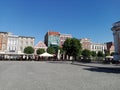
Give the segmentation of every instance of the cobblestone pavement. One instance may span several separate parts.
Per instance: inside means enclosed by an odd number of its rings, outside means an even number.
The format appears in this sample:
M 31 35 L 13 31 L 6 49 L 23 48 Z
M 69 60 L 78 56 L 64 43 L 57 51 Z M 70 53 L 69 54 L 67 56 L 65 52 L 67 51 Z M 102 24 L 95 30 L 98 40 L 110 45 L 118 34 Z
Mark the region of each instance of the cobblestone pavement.
M 120 90 L 120 66 L 110 65 L 93 64 L 89 64 L 77 63 L 72 64 L 69 62 L 46 62 L 28 61 L 0 61 L 0 90 Z

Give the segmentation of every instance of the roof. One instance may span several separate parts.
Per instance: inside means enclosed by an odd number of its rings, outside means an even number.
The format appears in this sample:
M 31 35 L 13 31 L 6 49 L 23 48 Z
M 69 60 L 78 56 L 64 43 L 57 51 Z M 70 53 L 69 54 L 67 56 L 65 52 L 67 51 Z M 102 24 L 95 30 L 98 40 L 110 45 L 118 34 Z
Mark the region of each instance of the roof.
M 60 33 L 58 32 L 49 31 L 48 34 L 49 35 L 60 35 Z
M 20 36 L 18 37 L 25 38 L 34 38 L 36 37 L 24 36 Z
M 0 33 L 8 34 L 8 32 L 4 32 L 0 31 Z

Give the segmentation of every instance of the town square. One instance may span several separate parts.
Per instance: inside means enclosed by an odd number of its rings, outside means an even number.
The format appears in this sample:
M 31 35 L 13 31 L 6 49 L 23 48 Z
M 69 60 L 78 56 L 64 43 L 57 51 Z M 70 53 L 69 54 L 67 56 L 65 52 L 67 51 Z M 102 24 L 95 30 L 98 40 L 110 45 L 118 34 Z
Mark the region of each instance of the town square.
M 120 14 L 119 10 L 120 4 L 120 0 L 0 0 L 0 90 L 120 90 Z

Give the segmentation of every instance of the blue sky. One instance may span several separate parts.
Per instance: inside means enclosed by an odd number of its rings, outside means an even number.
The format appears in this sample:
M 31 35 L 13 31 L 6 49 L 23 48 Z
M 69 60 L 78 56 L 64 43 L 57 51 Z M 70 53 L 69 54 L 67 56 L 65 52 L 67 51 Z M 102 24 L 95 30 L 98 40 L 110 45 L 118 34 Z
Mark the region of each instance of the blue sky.
M 88 37 L 86 38 L 91 38 L 93 42 L 98 42 L 102 43 L 110 41 L 113 41 L 113 37 L 111 29 L 113 23 L 120 20 L 120 0 L 0 0 L 0 31 L 11 32 L 17 35 L 27 36 L 31 36 L 35 37 L 35 44 L 39 41 L 43 41 L 44 40 L 44 36 L 48 30 L 57 31 L 62 33 L 71 34 L 75 37 L 79 39 L 79 38 L 83 38 Z

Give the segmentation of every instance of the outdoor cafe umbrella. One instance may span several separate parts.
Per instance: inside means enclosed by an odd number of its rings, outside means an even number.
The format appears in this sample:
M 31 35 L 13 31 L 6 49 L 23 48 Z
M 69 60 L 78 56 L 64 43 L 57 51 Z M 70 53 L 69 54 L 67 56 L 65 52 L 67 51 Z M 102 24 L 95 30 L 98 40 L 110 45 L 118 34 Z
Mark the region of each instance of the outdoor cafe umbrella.
M 40 57 L 53 57 L 53 55 L 46 52 L 42 54 L 40 54 Z
M 112 60 L 113 56 L 106 56 L 106 58 L 111 58 Z

